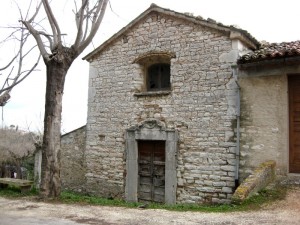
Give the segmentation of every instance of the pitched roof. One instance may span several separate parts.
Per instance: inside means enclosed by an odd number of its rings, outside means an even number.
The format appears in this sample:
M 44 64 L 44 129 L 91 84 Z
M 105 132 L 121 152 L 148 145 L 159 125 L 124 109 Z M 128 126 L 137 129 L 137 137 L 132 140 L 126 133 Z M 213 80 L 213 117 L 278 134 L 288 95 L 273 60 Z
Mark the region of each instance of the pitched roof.
M 244 55 L 238 60 L 238 64 L 243 64 L 257 62 L 265 61 L 269 60 L 276 59 L 291 57 L 300 56 L 300 41 L 294 41 L 292 42 L 273 43 L 269 44 L 269 43 L 261 45 L 260 48 L 252 52 L 250 52 Z
M 152 12 L 155 12 L 187 20 L 197 24 L 221 31 L 229 34 L 231 38 L 239 39 L 244 43 L 251 49 L 257 49 L 260 44 L 252 35 L 245 30 L 237 28 L 233 26 L 227 26 L 217 22 L 210 18 L 206 20 L 199 16 L 195 17 L 190 14 L 180 13 L 164 8 L 158 6 L 152 3 L 151 6 L 137 17 L 137 18 L 132 21 L 118 32 L 93 51 L 84 57 L 83 56 L 83 60 L 90 60 L 100 53 L 104 49 L 115 40 L 121 36 L 127 31 L 135 25 L 146 16 Z

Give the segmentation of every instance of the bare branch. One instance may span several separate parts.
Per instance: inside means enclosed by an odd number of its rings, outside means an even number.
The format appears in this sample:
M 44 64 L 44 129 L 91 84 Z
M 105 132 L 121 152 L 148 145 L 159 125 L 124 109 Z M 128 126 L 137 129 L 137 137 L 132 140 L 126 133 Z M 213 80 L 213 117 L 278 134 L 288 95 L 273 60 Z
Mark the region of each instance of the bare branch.
M 6 42 L 16 38 L 15 34 L 18 34 L 20 31 L 21 30 L 25 28 L 22 26 L 20 27 L 2 27 L 0 28 L 9 29 L 13 29 L 13 32 L 11 33 L 5 38 L 1 41 L 0 40 L 0 44 L 2 44 Z
M 19 54 L 19 52 L 18 52 L 7 65 L 2 68 L 0 68 L 0 71 L 5 70 L 12 65 L 12 64 L 18 56 Z
M 104 16 L 108 0 L 99 0 L 98 3 L 98 5 L 96 11 L 99 14 L 94 14 L 94 17 L 92 23 L 91 30 L 89 34 L 85 40 L 83 40 L 76 50 L 77 50 L 78 54 L 79 54 L 90 44 L 96 33 L 101 23 Z
M 89 27 L 89 21 L 90 20 L 86 19 L 85 30 L 84 34 L 82 38 L 82 40 L 85 40 L 88 33 Z
M 35 71 L 35 69 L 39 63 L 41 56 L 40 54 L 36 62 L 31 68 L 32 69 L 23 72 L 19 74 L 15 77 L 12 79 L 10 80 L 13 80 L 13 83 L 7 87 L 0 90 L 0 93 L 3 93 L 5 91 L 9 91 L 18 84 L 22 82 L 25 78 L 29 76 L 31 72 Z M 26 74 L 20 79 L 19 79 L 24 72 Z M 8 81 L 8 78 L 7 79 Z
M 38 31 L 34 29 L 32 25 L 26 21 L 19 21 L 22 22 L 24 25 L 33 36 L 35 39 L 37 43 L 39 49 L 45 61 L 50 61 L 49 56 L 48 52 L 47 52 L 42 40 L 40 36 Z
M 3 89 L 5 89 L 5 86 L 9 86 L 8 81 L 9 79 L 10 81 L 10 77 L 14 69 L 14 66 L 13 66 L 7 76 L 7 78 L 6 78 L 4 83 L 0 91 L 1 94 L 3 91 L 7 91 Z
M 53 35 L 46 34 L 45 32 L 41 31 L 39 31 L 39 34 L 44 36 L 44 37 L 48 39 L 50 47 L 50 49 L 53 49 L 54 48 L 52 38 L 51 40 L 51 35 L 53 38 Z
M 85 9 L 86 8 L 88 7 L 88 0 L 83 0 L 82 6 L 81 7 L 77 13 L 75 15 L 76 22 L 78 31 L 77 32 L 76 41 L 75 39 L 74 47 L 77 49 L 81 41 L 83 34 L 83 25 Z
M 10 98 L 10 92 L 13 88 L 24 80 L 34 71 L 38 64 L 40 60 L 41 56 L 40 54 L 36 63 L 35 63 L 31 69 L 25 72 L 23 72 L 19 74 L 12 79 L 10 80 L 13 80 L 13 83 L 7 87 L 0 90 L 0 106 L 4 106 L 8 101 Z M 23 73 L 27 73 L 20 79 L 19 79 Z M 8 84 L 9 76 L 6 80 L 7 85 Z
M 24 59 L 30 56 L 29 55 L 37 45 L 33 46 L 28 49 L 23 48 L 26 42 L 27 42 L 30 35 L 30 29 L 28 34 L 24 26 L 28 25 L 32 32 L 36 30 L 24 20 L 22 22 L 22 26 L 8 36 L 6 40 L 12 39 L 12 37 L 17 40 L 19 44 L 18 51 L 12 59 L 6 66 L 1 69 L 3 71 L 10 70 L 6 78 L 0 91 L 0 106 L 4 106 L 10 98 L 10 93 L 13 88 L 27 78 L 31 72 L 35 71 L 36 68 L 40 60 L 41 56 L 40 53 L 34 65 L 29 69 L 24 70 Z M 19 33 L 19 37 L 15 36 L 17 30 Z M 21 15 L 21 11 L 19 7 L 18 8 Z M 36 37 L 40 37 L 37 34 Z M 21 17 L 23 19 L 22 14 Z M 17 68 L 15 71 L 15 67 Z
M 61 32 L 58 24 L 50 6 L 48 0 L 42 0 L 43 5 L 45 10 L 51 27 L 53 34 L 53 43 L 54 47 L 61 44 Z M 51 50 L 53 50 L 52 48 Z
M 32 17 L 28 20 L 26 20 L 30 23 L 33 22 L 33 21 L 36 17 L 41 7 L 42 3 L 42 0 L 36 8 L 36 10 Z M 27 16 L 26 17 L 27 19 Z

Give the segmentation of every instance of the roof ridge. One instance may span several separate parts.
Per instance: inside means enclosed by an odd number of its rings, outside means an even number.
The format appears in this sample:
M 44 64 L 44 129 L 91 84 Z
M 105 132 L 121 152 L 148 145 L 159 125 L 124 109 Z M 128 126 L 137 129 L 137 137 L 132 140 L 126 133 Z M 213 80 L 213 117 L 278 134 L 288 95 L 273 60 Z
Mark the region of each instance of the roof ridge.
M 133 26 L 141 19 L 148 14 L 152 12 L 158 12 L 171 15 L 169 16 L 175 16 L 179 18 L 183 19 L 193 20 L 193 22 L 197 22 L 201 25 L 222 31 L 227 32 L 237 32 L 242 36 L 236 36 L 233 38 L 239 38 L 253 48 L 258 48 L 260 44 L 248 31 L 238 28 L 232 25 L 225 25 L 214 20 L 209 18 L 204 20 L 202 16 L 194 16 L 190 14 L 181 13 L 170 9 L 164 8 L 152 3 L 148 8 L 129 23 L 118 32 L 116 33 L 110 38 L 104 42 L 98 47 L 93 51 L 84 57 L 83 58 L 84 60 L 88 60 L 92 58 L 97 54 L 104 49 L 106 45 L 107 45 L 116 39 Z

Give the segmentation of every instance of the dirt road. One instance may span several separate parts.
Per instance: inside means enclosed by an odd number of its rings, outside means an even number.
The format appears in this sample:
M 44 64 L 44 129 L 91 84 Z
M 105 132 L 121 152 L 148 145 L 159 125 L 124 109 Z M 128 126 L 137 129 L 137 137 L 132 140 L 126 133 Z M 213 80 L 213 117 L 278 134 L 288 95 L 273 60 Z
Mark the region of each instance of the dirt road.
M 179 212 L 163 210 L 141 209 L 132 209 L 117 207 L 87 206 L 58 204 L 53 204 L 31 201 L 25 199 L 17 200 L 8 199 L 0 197 L 0 225 L 13 225 L 17 224 L 28 225 L 38 224 L 49 225 L 70 225 L 81 224 L 104 225 L 170 225 L 200 224 L 205 225 L 254 225 L 258 224 L 279 225 L 295 225 L 300 224 L 300 188 L 295 188 L 289 192 L 286 199 L 264 207 L 264 209 L 259 211 L 224 213 Z

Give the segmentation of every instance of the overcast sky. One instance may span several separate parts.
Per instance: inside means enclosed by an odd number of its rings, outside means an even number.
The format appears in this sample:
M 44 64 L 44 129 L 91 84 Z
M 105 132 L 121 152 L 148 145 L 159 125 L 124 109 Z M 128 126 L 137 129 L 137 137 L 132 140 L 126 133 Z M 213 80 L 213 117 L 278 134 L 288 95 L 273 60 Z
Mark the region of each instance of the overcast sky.
M 235 25 L 247 31 L 260 41 L 264 40 L 270 42 L 279 42 L 300 40 L 300 31 L 299 27 L 300 15 L 299 11 L 300 1 L 296 0 L 275 0 L 271 1 L 255 0 L 248 1 L 236 0 L 145 0 L 111 0 L 111 6 L 107 10 L 103 22 L 97 35 L 93 42 L 83 54 L 76 59 L 68 73 L 66 80 L 63 102 L 62 127 L 62 132 L 68 132 L 81 126 L 86 123 L 87 107 L 88 78 L 89 68 L 88 62 L 82 60 L 83 57 L 130 22 L 150 6 L 152 2 L 159 6 L 179 12 L 186 12 L 193 13 L 194 16 L 201 15 L 204 19 L 211 18 L 226 25 Z M 31 130 L 41 129 L 43 122 L 45 86 L 45 75 L 43 61 L 40 67 L 41 71 L 33 74 L 11 92 L 11 99 L 7 105 L 3 108 L 3 126 L 17 125 L 23 129 L 29 126 Z M 1 14 L 0 26 L 18 22 L 19 17 L 11 0 L 1 0 L 0 16 Z M 69 15 L 74 0 L 51 0 L 54 4 L 60 2 L 60 7 L 55 7 L 57 13 L 63 13 L 64 16 Z M 72 21 L 73 17 L 67 17 L 71 20 L 68 23 L 67 18 L 61 19 L 62 25 L 67 25 L 66 30 L 62 29 L 62 33 L 67 33 L 73 25 Z M 0 55 L 0 68 L 6 53 L 1 48 Z M 24 0 L 16 0 L 19 2 L 24 2 Z

